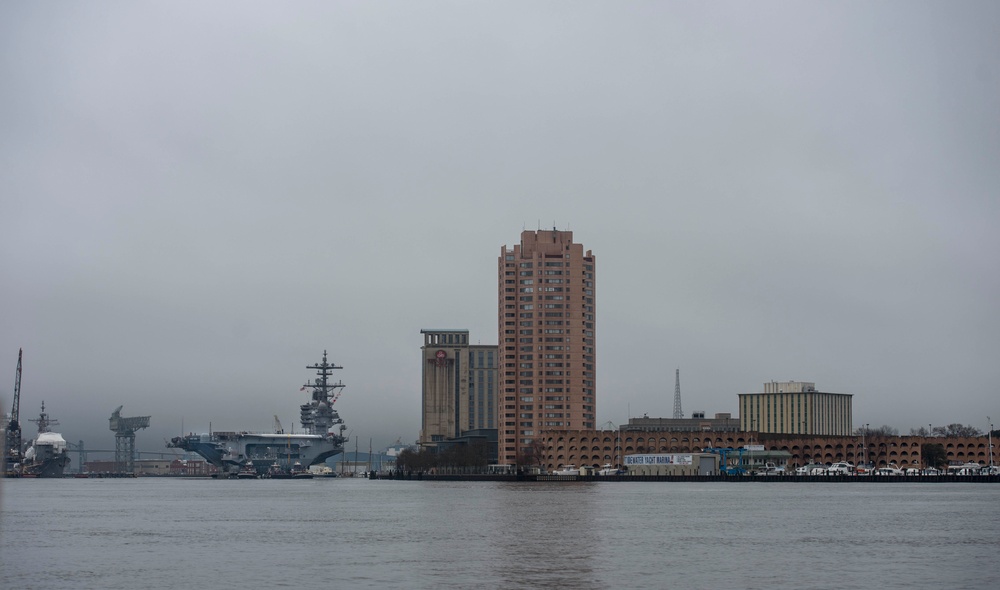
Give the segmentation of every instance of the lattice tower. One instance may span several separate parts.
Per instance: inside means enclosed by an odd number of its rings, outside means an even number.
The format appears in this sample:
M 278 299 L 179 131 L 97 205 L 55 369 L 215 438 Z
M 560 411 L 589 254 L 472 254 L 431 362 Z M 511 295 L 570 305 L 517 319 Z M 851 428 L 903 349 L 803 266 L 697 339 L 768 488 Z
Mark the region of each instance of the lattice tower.
M 675 374 L 675 390 L 673 412 L 673 419 L 681 419 L 684 417 L 682 409 L 679 375 L 679 367 Z

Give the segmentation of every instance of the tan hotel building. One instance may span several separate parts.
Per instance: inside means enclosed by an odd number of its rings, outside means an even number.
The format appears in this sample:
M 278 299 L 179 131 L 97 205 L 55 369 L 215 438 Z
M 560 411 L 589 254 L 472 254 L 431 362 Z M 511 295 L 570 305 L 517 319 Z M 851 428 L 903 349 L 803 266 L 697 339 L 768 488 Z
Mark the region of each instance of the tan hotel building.
M 426 329 L 421 331 L 424 341 L 422 348 L 422 419 L 419 440 L 421 446 L 431 446 L 458 437 L 471 430 L 496 428 L 496 410 L 498 405 L 499 387 L 497 381 L 499 360 L 496 345 L 470 344 L 468 329 Z
M 554 230 L 522 231 L 519 244 L 502 247 L 498 262 L 498 313 L 501 398 L 498 425 L 498 453 L 500 464 L 516 465 L 543 430 L 591 430 L 596 425 L 595 284 L 595 256 L 573 240 L 573 232 Z
M 853 432 L 852 423 L 852 394 L 818 392 L 814 383 L 793 381 L 783 382 L 772 381 L 764 384 L 764 392 L 739 394 L 740 430 L 747 432 L 778 434 L 850 436 Z

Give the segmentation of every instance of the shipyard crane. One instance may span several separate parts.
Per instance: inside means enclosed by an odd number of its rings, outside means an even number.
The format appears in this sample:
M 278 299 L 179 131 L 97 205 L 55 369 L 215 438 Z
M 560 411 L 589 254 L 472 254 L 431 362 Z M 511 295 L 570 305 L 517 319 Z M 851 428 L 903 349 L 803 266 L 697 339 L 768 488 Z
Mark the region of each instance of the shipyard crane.
M 85 465 L 87 462 L 87 453 L 88 451 L 85 447 L 83 440 L 79 440 L 78 443 L 67 442 L 68 452 L 74 452 L 78 454 L 78 473 L 84 473 L 85 469 Z
M 277 415 L 274 415 L 274 426 L 273 426 L 275 434 L 284 434 L 284 430 L 280 421 Z
M 115 452 L 115 473 L 120 474 L 132 475 L 134 471 L 135 441 L 135 434 L 137 430 L 148 427 L 150 423 L 150 416 L 121 418 L 120 413 L 123 406 L 119 406 L 113 413 L 109 421 L 109 429 L 115 432 L 116 447 Z
M 22 355 L 23 349 L 19 349 L 11 414 L 10 419 L 6 427 L 4 441 L 4 459 L 3 472 L 5 476 L 15 476 L 22 461 L 22 434 L 19 419 L 19 403 L 22 368 Z

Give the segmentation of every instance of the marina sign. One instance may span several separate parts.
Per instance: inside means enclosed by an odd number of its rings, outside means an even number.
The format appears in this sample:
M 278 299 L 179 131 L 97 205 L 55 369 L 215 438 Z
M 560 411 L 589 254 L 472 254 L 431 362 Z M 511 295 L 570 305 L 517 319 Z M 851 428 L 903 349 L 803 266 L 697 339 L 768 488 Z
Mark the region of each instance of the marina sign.
M 643 454 L 639 455 L 627 455 L 623 458 L 625 466 L 634 465 L 693 465 L 693 456 L 689 454 L 688 455 L 668 454 Z

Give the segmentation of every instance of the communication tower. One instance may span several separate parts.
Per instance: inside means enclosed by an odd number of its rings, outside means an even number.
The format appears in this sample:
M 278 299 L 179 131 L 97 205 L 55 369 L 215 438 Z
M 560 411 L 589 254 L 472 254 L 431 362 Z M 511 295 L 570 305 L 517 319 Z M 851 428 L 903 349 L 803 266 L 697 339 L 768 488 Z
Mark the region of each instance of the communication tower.
M 137 430 L 148 427 L 150 423 L 150 416 L 121 418 L 120 413 L 123 406 L 119 406 L 113 413 L 109 421 L 111 430 L 115 432 L 116 447 L 115 452 L 115 472 L 119 474 L 132 475 L 134 471 L 135 443 L 135 434 Z
M 675 390 L 673 412 L 673 419 L 684 419 L 682 408 L 679 375 L 679 367 L 675 374 Z

